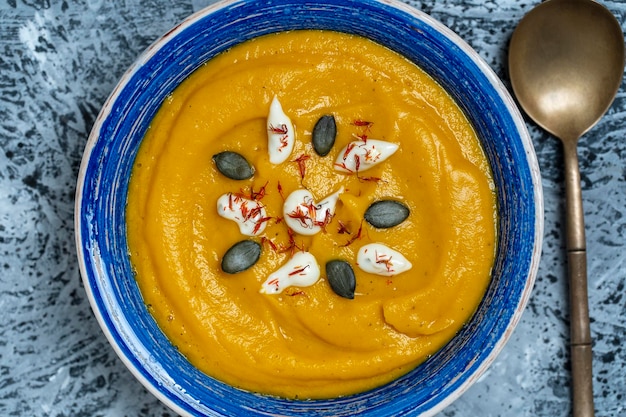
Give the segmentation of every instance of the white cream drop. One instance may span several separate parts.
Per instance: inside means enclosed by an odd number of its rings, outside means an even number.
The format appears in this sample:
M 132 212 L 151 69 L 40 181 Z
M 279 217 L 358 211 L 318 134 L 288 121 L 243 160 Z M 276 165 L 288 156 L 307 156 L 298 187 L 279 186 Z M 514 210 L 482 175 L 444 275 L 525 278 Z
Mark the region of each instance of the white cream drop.
M 283 207 L 283 216 L 286 223 L 294 232 L 303 235 L 313 235 L 321 231 L 330 221 L 334 215 L 339 197 L 344 191 L 344 187 L 341 187 L 338 191 L 328 196 L 318 203 L 315 202 L 313 196 L 308 190 L 300 189 L 293 192 L 286 198 Z
M 314 256 L 308 252 L 297 252 L 290 260 L 277 270 L 271 274 L 262 285 L 260 292 L 266 294 L 278 294 L 287 288 L 292 286 L 303 287 L 307 287 L 316 283 L 320 277 L 320 268 Z
M 357 263 L 360 269 L 369 273 L 385 276 L 393 276 L 412 269 L 412 264 L 402 254 L 380 243 L 371 243 L 360 248 L 357 254 Z
M 260 202 L 253 200 L 231 193 L 227 193 L 219 197 L 217 203 L 217 211 L 220 216 L 233 221 L 237 223 L 241 234 L 248 236 L 255 236 L 261 234 L 267 226 L 267 216 L 265 208 Z
M 295 132 L 291 120 L 284 112 L 281 104 L 275 95 L 269 107 L 269 113 L 267 119 L 268 145 L 269 160 L 273 164 L 279 164 L 285 162 L 289 157 L 293 150 L 295 142 Z
M 341 150 L 335 162 L 335 169 L 342 172 L 351 173 L 355 173 L 364 171 L 373 167 L 384 161 L 397 151 L 399 147 L 397 144 L 380 140 L 372 139 L 352 141 Z

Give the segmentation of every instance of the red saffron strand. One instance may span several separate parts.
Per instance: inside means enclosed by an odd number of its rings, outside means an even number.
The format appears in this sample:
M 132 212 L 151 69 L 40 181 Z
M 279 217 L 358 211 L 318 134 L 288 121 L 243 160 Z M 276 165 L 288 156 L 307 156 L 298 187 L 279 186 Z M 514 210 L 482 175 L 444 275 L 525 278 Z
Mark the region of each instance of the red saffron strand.
M 258 192 L 254 192 L 253 186 L 250 187 L 250 198 L 253 200 L 258 201 L 262 199 L 265 196 L 266 192 L 266 188 L 269 182 L 268 180 L 259 190 Z
M 260 215 L 263 208 L 260 204 L 255 207 L 256 208 L 251 209 L 249 214 L 249 218 L 254 218 Z
M 361 237 L 362 231 L 362 220 L 361 223 L 357 232 L 354 236 L 351 237 L 345 245 L 343 245 L 343 247 L 347 247 L 348 246 L 358 239 L 362 238 Z
M 353 135 L 355 136 L 361 140 L 366 143 L 367 141 L 368 135 L 367 135 L 370 131 L 371 127 L 374 123 L 372 122 L 358 119 L 351 123 L 355 126 L 363 128 L 362 133 L 359 135 Z
M 377 183 L 382 180 L 380 177 L 358 177 L 359 181 L 364 181 L 375 182 Z
M 338 222 L 339 225 L 338 230 L 338 234 L 351 234 L 351 233 L 346 225 L 340 220 Z
M 356 144 L 351 142 L 346 148 L 346 150 L 343 155 L 342 159 L 345 161 L 347 158 L 349 154 L 356 145 Z
M 350 173 L 354 173 L 354 171 L 347 167 L 345 163 L 343 162 L 341 163 L 335 163 L 334 165 L 341 168 L 346 171 Z
M 283 201 L 285 200 L 285 197 L 283 193 L 283 189 L 281 184 L 280 181 L 278 181 L 277 188 L 280 195 Z
M 304 178 L 306 171 L 306 166 L 305 161 L 306 161 L 311 158 L 310 157 L 309 155 L 303 154 L 291 162 L 296 162 L 298 165 L 299 172 L 302 180 Z
M 288 137 L 289 136 L 285 135 L 280 138 L 280 144 L 279 151 L 280 151 L 284 148 L 288 146 Z
M 264 237 L 261 238 L 261 245 L 268 244 L 273 251 L 276 252 L 278 248 L 277 247 L 277 246 L 271 239 Z
M 297 219 L 301 223 L 303 227 L 307 227 L 308 228 L 310 227 L 308 223 L 307 224 L 307 220 L 311 220 L 308 213 L 305 213 L 301 207 L 301 205 L 298 205 L 293 212 L 287 214 L 290 218 Z
M 252 233 L 255 234 L 259 231 L 262 224 L 272 219 L 272 217 L 263 217 L 257 221 L 254 228 L 253 229 Z
M 315 223 L 317 216 L 317 208 L 313 201 L 309 201 L 308 203 L 304 205 L 307 209 L 308 212 L 307 217 L 314 223 Z
M 326 226 L 329 225 L 332 220 L 333 216 L 329 210 L 326 210 L 326 212 L 323 220 L 321 221 L 316 221 L 313 223 L 317 226 L 321 227 L 322 231 L 326 234 Z
M 251 217 L 251 212 L 248 207 L 247 204 L 247 202 L 243 202 L 240 207 L 241 207 L 241 213 L 244 220 L 245 221 L 249 220 Z
M 306 270 L 308 268 L 310 268 L 310 265 L 306 265 L 303 267 L 299 267 L 298 265 L 299 268 L 289 273 L 288 275 L 291 276 L 298 274 L 300 274 Z
M 288 133 L 288 129 L 286 124 L 282 124 L 278 126 L 274 126 L 270 124 L 269 128 L 268 129 L 271 133 L 278 134 L 286 135 Z
M 291 252 L 292 256 L 295 249 L 296 249 L 304 251 L 304 248 L 302 248 L 298 247 L 295 241 L 294 234 L 295 234 L 292 229 L 288 228 L 289 244 L 288 246 L 284 247 L 281 246 L 279 253 Z
M 393 272 L 393 270 L 392 257 L 386 258 L 386 256 L 385 255 L 379 256 L 377 252 L 375 252 L 376 262 L 376 263 L 381 264 L 385 264 L 385 266 L 388 272 Z

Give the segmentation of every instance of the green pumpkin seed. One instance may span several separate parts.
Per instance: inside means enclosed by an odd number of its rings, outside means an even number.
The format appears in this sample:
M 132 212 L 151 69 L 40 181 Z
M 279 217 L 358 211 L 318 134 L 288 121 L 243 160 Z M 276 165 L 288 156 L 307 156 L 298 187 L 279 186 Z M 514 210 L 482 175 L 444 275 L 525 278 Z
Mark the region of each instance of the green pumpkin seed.
M 332 148 L 335 142 L 337 131 L 335 119 L 333 115 L 324 115 L 318 120 L 313 129 L 312 136 L 312 144 L 316 153 L 321 156 L 326 156 Z
M 235 274 L 246 270 L 253 266 L 259 260 L 261 252 L 261 245 L 254 241 L 250 240 L 243 240 L 232 246 L 225 254 L 221 263 L 221 267 L 224 272 L 231 274 Z
M 382 229 L 389 228 L 396 226 L 403 222 L 409 216 L 410 212 L 409 208 L 397 201 L 391 200 L 381 200 L 372 204 L 366 211 L 364 217 L 367 222 L 374 227 Z
M 241 155 L 235 152 L 229 151 L 224 151 L 213 156 L 213 160 L 216 164 L 218 170 L 225 176 L 234 180 L 244 180 L 252 177 L 255 171 L 249 162 Z
M 354 272 L 351 266 L 348 262 L 341 260 L 333 260 L 328 262 L 327 261 L 325 268 L 328 281 L 331 287 L 336 294 L 347 299 L 354 299 L 354 294 L 356 286 L 356 280 Z

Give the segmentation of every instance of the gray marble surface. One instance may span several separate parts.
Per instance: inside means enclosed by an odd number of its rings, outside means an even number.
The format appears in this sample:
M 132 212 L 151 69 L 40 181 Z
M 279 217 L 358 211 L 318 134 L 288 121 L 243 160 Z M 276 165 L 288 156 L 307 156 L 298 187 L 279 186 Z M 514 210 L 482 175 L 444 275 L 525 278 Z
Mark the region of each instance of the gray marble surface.
M 181 19 L 211 2 L 207 0 L 186 0 L 173 4 L 160 0 L 1 0 L 0 9 L 0 416 L 170 416 L 174 415 L 137 382 L 109 346 L 92 313 L 79 276 L 73 234 L 73 203 L 76 177 L 83 148 L 98 111 L 123 72 L 147 46 Z M 564 261 L 562 159 L 560 144 L 527 119 L 542 171 L 546 211 L 546 227 L 542 261 L 531 301 L 509 343 L 485 375 L 457 401 L 440 414 L 445 417 L 502 416 L 570 416 L 570 372 L 567 287 Z M 626 232 L 626 94 L 623 86 L 605 118 L 579 142 L 583 192 L 587 228 L 590 302 L 594 345 L 594 379 L 597 416 L 626 416 L 626 252 L 624 247 Z M 427 0 L 408 2 L 441 21 L 472 45 L 508 86 L 506 59 L 508 41 L 516 23 L 535 3 L 528 0 Z M 603 1 L 625 27 L 626 4 L 619 1 Z

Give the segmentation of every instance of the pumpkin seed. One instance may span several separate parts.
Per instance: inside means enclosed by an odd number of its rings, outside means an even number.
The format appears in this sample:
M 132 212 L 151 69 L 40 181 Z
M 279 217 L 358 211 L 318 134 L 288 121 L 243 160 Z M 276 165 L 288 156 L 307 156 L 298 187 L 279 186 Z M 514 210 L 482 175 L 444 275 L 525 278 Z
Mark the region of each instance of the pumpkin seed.
M 252 177 L 255 171 L 248 161 L 241 155 L 235 152 L 229 151 L 224 151 L 213 156 L 213 160 L 216 164 L 218 171 L 230 179 L 239 180 L 244 180 Z
M 312 144 L 316 153 L 321 156 L 326 156 L 330 151 L 334 145 L 337 132 L 335 119 L 333 115 L 323 115 L 316 123 L 313 129 L 312 136 Z
M 349 299 L 354 299 L 354 294 L 356 286 L 356 280 L 354 272 L 351 266 L 348 262 L 341 260 L 333 260 L 326 263 L 326 273 L 329 284 L 335 293 L 340 296 Z
M 366 211 L 364 217 L 367 222 L 374 227 L 384 229 L 396 226 L 403 222 L 410 214 L 409 208 L 397 201 L 391 200 L 381 200 L 373 203 Z
M 246 270 L 253 266 L 259 260 L 261 251 L 261 245 L 254 241 L 250 240 L 244 240 L 235 244 L 229 249 L 228 249 L 223 258 L 221 263 L 221 267 L 224 272 L 231 274 L 235 274 Z

